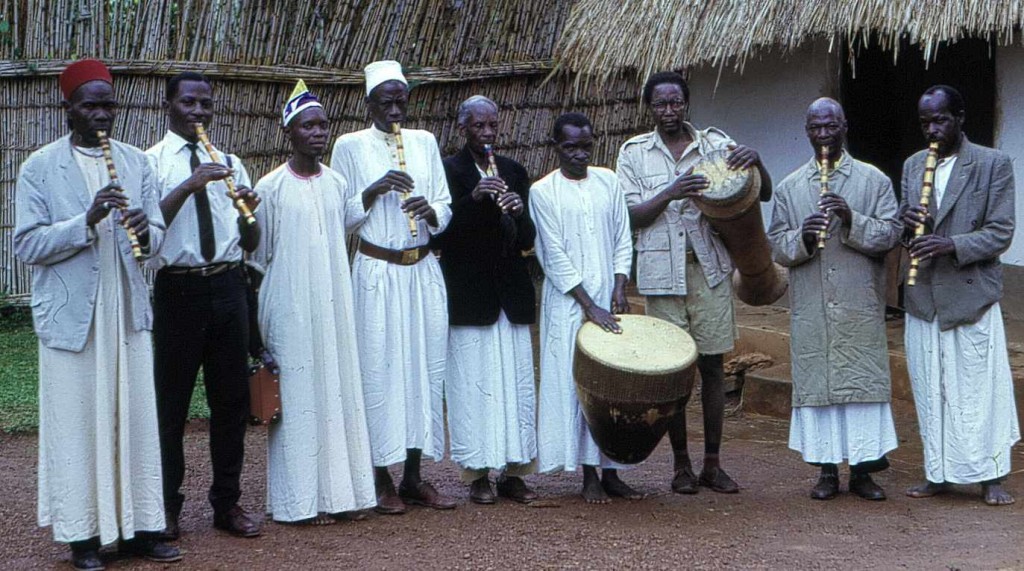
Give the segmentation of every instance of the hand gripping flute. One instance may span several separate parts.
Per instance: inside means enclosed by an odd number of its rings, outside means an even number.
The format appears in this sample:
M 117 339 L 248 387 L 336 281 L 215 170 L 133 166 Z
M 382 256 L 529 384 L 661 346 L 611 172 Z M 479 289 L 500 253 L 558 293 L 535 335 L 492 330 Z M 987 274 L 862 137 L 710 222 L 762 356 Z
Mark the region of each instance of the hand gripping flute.
M 248 225 L 252 225 L 256 224 L 256 220 L 243 199 L 237 196 L 234 178 L 230 175 L 223 180 L 228 189 L 228 195 L 232 200 L 235 207 Z M 220 163 L 221 159 L 218 153 L 212 145 L 201 123 L 195 123 L 194 126 L 198 139 L 204 146 L 212 161 Z
M 496 178 L 500 178 L 492 145 L 486 143 L 483 147 L 488 163 L 487 176 Z M 507 210 L 502 207 L 502 213 L 507 215 Z M 498 194 L 504 194 L 505 190 L 504 189 Z
M 935 172 L 938 160 L 938 142 L 934 141 L 930 143 L 925 161 L 925 166 L 921 190 L 920 205 L 927 210 L 930 202 L 934 184 Z M 915 286 L 920 262 L 918 258 L 912 256 L 910 260 L 910 265 L 906 282 L 906 286 Z M 915 228 L 914 235 L 915 238 L 923 236 L 925 232 L 925 228 L 924 224 L 920 224 Z
M 396 153 L 398 164 L 398 170 L 406 172 L 407 168 L 404 151 L 404 146 L 402 137 L 400 124 L 396 122 L 391 124 L 392 133 L 396 147 Z M 415 239 L 418 234 L 418 225 L 414 215 L 411 211 L 408 215 L 408 226 L 410 234 Z M 409 199 L 412 194 L 408 192 L 402 192 L 402 200 L 405 201 Z
M 111 184 L 118 184 L 118 175 L 112 157 L 111 149 L 108 137 L 106 131 L 100 130 L 97 134 L 107 169 Z M 123 226 L 127 233 L 133 257 L 137 260 L 141 260 L 143 256 L 141 246 L 138 238 L 134 229 L 128 226 Z M 127 210 L 127 205 L 121 209 L 123 212 Z
M 830 150 L 828 146 L 822 146 L 819 153 L 820 197 L 829 192 L 828 181 L 829 175 L 828 171 L 829 163 L 829 152 Z M 827 229 L 819 231 L 818 241 L 817 245 L 818 249 L 824 249 L 828 233 Z M 826 211 L 826 223 L 827 225 L 832 219 Z

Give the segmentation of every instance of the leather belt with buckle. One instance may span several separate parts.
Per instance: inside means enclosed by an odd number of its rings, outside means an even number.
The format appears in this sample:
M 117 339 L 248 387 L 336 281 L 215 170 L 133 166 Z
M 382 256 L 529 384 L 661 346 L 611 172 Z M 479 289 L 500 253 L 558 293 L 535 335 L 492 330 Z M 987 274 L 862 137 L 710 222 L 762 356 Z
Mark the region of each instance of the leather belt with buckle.
M 399 265 L 407 266 L 416 264 L 430 253 L 429 247 L 425 246 L 402 250 L 394 250 L 378 246 L 361 239 L 358 247 L 359 252 L 376 259 Z
M 174 275 L 187 275 L 204 277 L 208 277 L 218 275 L 240 267 L 242 262 L 226 262 L 224 263 L 218 263 L 205 266 L 194 267 L 182 266 L 167 266 L 159 271 Z

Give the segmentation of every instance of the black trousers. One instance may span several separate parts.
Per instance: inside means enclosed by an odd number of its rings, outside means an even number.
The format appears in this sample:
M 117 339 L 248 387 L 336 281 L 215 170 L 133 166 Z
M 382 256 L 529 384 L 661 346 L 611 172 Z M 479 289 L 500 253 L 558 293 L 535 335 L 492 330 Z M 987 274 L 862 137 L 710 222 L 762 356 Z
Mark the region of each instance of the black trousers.
M 155 380 L 160 434 L 165 506 L 172 516 L 179 514 L 185 497 L 180 491 L 185 471 L 183 444 L 184 429 L 199 367 L 203 366 L 204 380 L 210 413 L 210 450 L 213 469 L 213 480 L 208 496 L 216 514 L 224 513 L 237 503 L 240 496 L 240 475 L 244 457 L 244 441 L 249 407 L 247 347 L 249 342 L 248 287 L 241 268 L 213 276 L 181 275 L 158 272 L 154 289 Z

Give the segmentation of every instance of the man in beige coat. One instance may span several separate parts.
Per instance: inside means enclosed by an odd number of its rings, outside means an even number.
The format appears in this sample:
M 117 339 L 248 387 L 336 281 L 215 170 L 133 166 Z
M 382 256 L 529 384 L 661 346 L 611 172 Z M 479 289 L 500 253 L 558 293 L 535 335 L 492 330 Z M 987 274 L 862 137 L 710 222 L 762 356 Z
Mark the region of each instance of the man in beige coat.
M 926 482 L 907 491 L 912 498 L 928 497 L 944 491 L 947 484 L 981 484 L 984 501 L 990 505 L 1009 505 L 1015 500 L 1001 485 L 1001 479 L 1009 473 L 1011 448 L 1020 438 L 1004 328 L 999 303 L 1002 296 L 1002 272 L 999 257 L 1010 245 L 1014 227 L 1014 177 L 1010 158 L 1003 152 L 971 143 L 961 132 L 965 118 L 963 97 L 952 87 L 939 85 L 928 89 L 919 101 L 919 120 L 926 139 L 938 143 L 938 164 L 935 171 L 933 195 L 927 208 L 920 205 L 925 157 L 924 150 L 910 157 L 904 164 L 902 218 L 906 225 L 909 253 L 921 261 L 915 285 L 904 288 L 907 314 L 905 336 L 908 365 L 923 444 Z M 923 223 L 926 234 L 912 239 L 914 229 Z
M 814 102 L 807 111 L 806 130 L 815 157 L 787 177 L 776 189 L 776 200 L 769 234 L 775 261 L 789 268 L 792 332 L 793 405 L 789 445 L 810 464 L 820 466 L 820 478 L 810 493 L 813 499 L 831 499 L 839 492 L 838 464 L 847 459 L 851 467 L 849 491 L 867 500 L 885 500 L 885 494 L 869 474 L 889 467 L 884 454 L 896 448 L 897 442 L 890 405 L 891 386 L 885 326 L 885 254 L 897 244 L 902 230 L 897 218 L 897 202 L 890 180 L 875 167 L 852 158 L 843 148 L 848 130 L 842 107 L 835 100 L 824 98 Z M 828 193 L 821 194 L 818 158 L 824 147 L 828 147 Z M 820 232 L 827 233 L 823 248 L 819 248 Z

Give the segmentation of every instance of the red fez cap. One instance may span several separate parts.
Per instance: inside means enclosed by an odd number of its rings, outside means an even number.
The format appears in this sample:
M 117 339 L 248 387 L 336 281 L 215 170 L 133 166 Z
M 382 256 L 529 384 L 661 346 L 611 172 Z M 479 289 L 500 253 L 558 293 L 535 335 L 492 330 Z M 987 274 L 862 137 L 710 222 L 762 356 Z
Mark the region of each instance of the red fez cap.
M 108 69 L 101 61 L 94 59 L 84 59 L 73 63 L 65 68 L 63 72 L 60 74 L 59 83 L 65 99 L 70 100 L 72 95 L 78 87 L 91 81 L 100 80 L 112 85 L 113 81 L 112 77 Z

